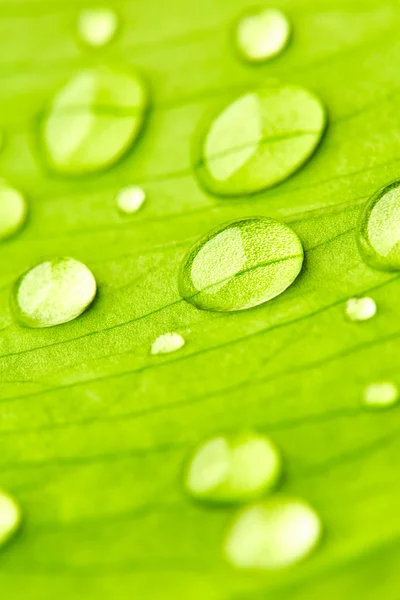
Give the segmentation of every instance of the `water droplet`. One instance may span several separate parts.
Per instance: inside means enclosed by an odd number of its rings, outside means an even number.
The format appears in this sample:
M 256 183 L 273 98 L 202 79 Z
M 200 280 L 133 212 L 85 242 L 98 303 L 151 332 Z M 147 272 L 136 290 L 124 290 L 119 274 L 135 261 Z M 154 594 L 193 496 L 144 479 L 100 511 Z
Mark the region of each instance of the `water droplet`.
M 100 8 L 96 9 L 91 9 L 83 10 L 80 15 L 78 21 L 78 33 L 81 40 L 87 44 L 94 47 L 100 47 L 105 45 L 111 41 L 115 35 L 118 27 L 118 19 L 117 15 L 113 10 L 105 8 Z
M 179 334 L 174 332 L 170 332 L 159 336 L 153 343 L 151 349 L 151 354 L 155 355 L 173 352 L 181 348 L 185 343 L 184 338 Z
M 245 94 L 226 107 L 207 124 L 200 134 L 194 149 L 193 159 L 195 171 L 201 183 L 212 193 L 223 196 L 236 196 L 258 192 L 281 182 L 297 170 L 314 152 L 320 140 L 326 125 L 326 113 L 319 99 L 307 90 L 294 86 L 275 86 Z
M 264 435 L 253 434 L 226 435 L 209 439 L 196 449 L 185 473 L 185 487 L 189 494 L 195 498 L 214 503 L 230 503 L 245 502 L 259 497 L 275 486 L 281 474 L 282 466 L 280 454 L 278 450 L 271 440 Z
M 181 295 L 184 299 L 201 309 L 226 312 L 251 308 L 276 297 L 292 284 L 300 272 L 303 260 L 303 250 L 301 242 L 296 234 L 289 226 L 269 218 L 246 218 L 222 226 L 212 231 L 195 245 L 183 260 L 179 275 L 179 287 Z
M 71 175 L 79 175 L 103 169 L 115 163 L 131 146 L 136 139 L 141 128 L 148 102 L 145 88 L 141 79 L 133 73 L 104 66 L 83 71 L 76 75 L 56 94 L 49 111 L 41 123 L 41 131 L 46 158 L 51 168 L 61 173 Z
M 276 496 L 268 499 L 259 504 L 251 506 L 243 510 L 235 520 L 231 528 L 226 541 L 225 549 L 228 560 L 237 568 L 246 569 L 278 569 L 294 564 L 310 553 L 320 539 L 322 527 L 319 517 L 311 507 L 301 500 Z
M 369 319 L 376 315 L 377 308 L 376 303 L 372 298 L 368 297 L 364 297 L 360 298 L 351 298 L 347 301 L 346 306 L 346 313 L 349 319 L 353 321 L 364 321 Z
M 131 214 L 137 212 L 142 206 L 145 201 L 146 197 L 145 191 L 139 186 L 132 185 L 122 189 L 118 194 L 116 200 L 118 208 L 125 214 Z
M 400 270 L 400 179 L 379 190 L 371 199 L 367 205 L 360 219 L 358 242 L 361 254 L 366 262 L 374 268 L 387 271 Z
M 8 184 L 0 180 L 0 240 L 10 237 L 20 229 L 25 222 L 27 213 L 27 206 L 24 196 L 16 189 L 7 185 Z
M 93 300 L 96 293 L 96 281 L 90 270 L 82 263 L 72 258 L 56 258 L 41 263 L 30 270 L 19 279 L 15 288 L 12 305 L 17 318 L 25 326 L 36 328 L 50 327 L 73 320 L 86 310 Z
M 21 521 L 21 514 L 20 509 L 14 499 L 4 492 L 0 491 L 0 546 L 6 543 L 17 530 Z
M 264 62 L 281 53 L 288 43 L 290 35 L 290 24 L 286 16 L 281 10 L 273 8 L 262 8 L 255 11 L 250 12 L 242 17 L 237 24 L 236 33 L 236 43 L 239 51 L 244 58 L 251 62 Z
M 364 391 L 363 400 L 365 406 L 372 408 L 386 408 L 394 405 L 400 400 L 399 388 L 392 382 L 376 382 L 368 385 Z

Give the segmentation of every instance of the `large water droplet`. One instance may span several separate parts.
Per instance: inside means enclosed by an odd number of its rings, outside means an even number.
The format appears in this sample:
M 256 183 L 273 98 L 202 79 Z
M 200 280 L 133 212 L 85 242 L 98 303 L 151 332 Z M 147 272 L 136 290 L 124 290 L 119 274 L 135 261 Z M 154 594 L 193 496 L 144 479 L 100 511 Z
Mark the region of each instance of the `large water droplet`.
M 116 201 L 118 207 L 123 213 L 127 214 L 131 214 L 137 212 L 142 206 L 145 201 L 146 197 L 145 191 L 139 186 L 132 185 L 124 188 L 118 193 Z
M 270 187 L 284 180 L 293 173 L 312 155 L 320 140 L 326 124 L 326 113 L 319 99 L 305 89 L 294 86 L 275 86 L 245 94 L 226 107 L 206 125 L 205 131 L 201 132 L 193 153 L 194 167 L 200 181 L 210 192 L 224 196 L 235 196 L 257 192 Z
M 105 45 L 110 42 L 115 35 L 118 27 L 118 19 L 117 14 L 113 10 L 105 8 L 98 8 L 96 9 L 87 9 L 82 11 L 78 20 L 78 34 L 81 40 L 87 44 L 94 47 L 100 47 Z
M 159 354 L 163 354 L 173 352 L 183 347 L 185 343 L 184 338 L 179 334 L 174 332 L 170 332 L 157 337 L 153 343 L 151 349 L 151 354 L 155 355 Z
M 27 213 L 27 206 L 24 196 L 16 189 L 7 185 L 8 184 L 0 180 L 0 240 L 10 237 L 20 229 L 25 222 Z
M 301 500 L 276 496 L 259 504 L 248 507 L 241 512 L 232 525 L 226 541 L 225 548 L 227 558 L 235 567 L 243 569 L 278 569 L 291 565 L 304 558 L 316 545 L 320 538 L 322 529 L 320 519 L 312 508 Z
M 366 407 L 379 409 L 382 408 L 387 408 L 396 404 L 400 398 L 399 388 L 392 382 L 377 382 L 369 384 L 364 391 L 363 402 Z
M 17 530 L 21 521 L 21 512 L 19 506 L 12 497 L 0 490 L 0 546 L 6 543 Z
M 147 104 L 147 94 L 142 80 L 135 73 L 103 67 L 86 70 L 76 75 L 56 94 L 49 111 L 41 123 L 41 131 L 46 158 L 50 166 L 58 172 L 71 175 L 78 175 L 103 169 L 115 163 L 131 146 L 137 137 L 143 122 Z
M 191 458 L 185 473 L 185 488 L 191 496 L 204 501 L 214 503 L 232 503 L 245 502 L 259 497 L 275 486 L 281 474 L 282 465 L 279 451 L 270 439 L 265 436 L 252 433 L 248 434 L 219 436 L 208 440 L 198 447 Z
M 361 253 L 365 261 L 374 268 L 387 271 L 400 270 L 400 179 L 379 190 L 371 199 L 367 205 L 361 217 L 359 228 L 358 240 Z
M 265 302 L 282 293 L 296 278 L 301 270 L 303 259 L 303 249 L 299 238 L 289 226 L 269 218 L 246 218 L 222 226 L 212 231 L 195 245 L 184 259 L 179 274 L 179 289 L 183 298 L 197 307 L 203 309 L 223 312 L 247 309 Z
M 268 60 L 282 52 L 288 42 L 290 34 L 290 25 L 286 16 L 281 10 L 273 8 L 262 8 L 250 12 L 242 17 L 237 24 L 236 33 L 236 41 L 237 47 L 241 55 L 247 60 L 251 62 L 263 62 Z
M 68 322 L 79 316 L 92 302 L 96 293 L 96 281 L 90 270 L 82 263 L 72 258 L 56 258 L 39 264 L 22 276 L 15 287 L 12 305 L 16 316 L 23 325 L 35 328 L 49 327 Z
M 346 303 L 346 314 L 350 320 L 355 321 L 363 321 L 368 320 L 376 315 L 377 307 L 375 301 L 369 297 L 364 297 L 360 298 L 350 298 Z

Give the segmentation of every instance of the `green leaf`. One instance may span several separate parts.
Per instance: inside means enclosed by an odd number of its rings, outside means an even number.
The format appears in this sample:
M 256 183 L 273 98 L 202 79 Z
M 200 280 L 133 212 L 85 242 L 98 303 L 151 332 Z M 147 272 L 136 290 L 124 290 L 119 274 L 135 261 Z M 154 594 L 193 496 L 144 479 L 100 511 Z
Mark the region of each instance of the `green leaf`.
M 105 49 L 91 50 L 77 42 L 75 31 L 79 10 L 93 4 L 82 0 L 0 0 L 1 121 L 8 141 L 0 157 L 1 176 L 26 194 L 31 210 L 23 232 L 1 243 L 0 336 L 0 487 L 17 497 L 25 516 L 20 534 L 0 553 L 0 590 L 3 598 L 108 600 L 112 598 L 243 600 L 397 599 L 400 521 L 398 514 L 399 410 L 367 411 L 360 407 L 364 387 L 374 381 L 389 380 L 398 383 L 400 276 L 372 270 L 360 258 L 354 233 L 362 206 L 377 189 L 398 176 L 400 149 L 398 91 L 400 13 L 397 0 L 278 0 L 293 24 L 293 38 L 285 53 L 263 66 L 241 63 L 232 46 L 232 28 L 240 12 L 254 5 L 251 0 L 114 2 L 122 20 L 118 37 Z M 184 461 L 198 442 L 219 432 L 247 429 L 267 434 L 281 449 L 287 467 L 281 493 L 305 499 L 319 513 L 325 528 L 320 548 L 301 564 L 283 571 L 248 574 L 233 570 L 222 556 L 223 541 L 236 509 L 205 509 L 184 495 L 181 479 Z M 327 106 L 329 123 L 325 137 L 311 161 L 286 182 L 259 195 L 228 200 L 207 195 L 194 178 L 190 161 L 191 138 L 204 115 L 248 90 L 273 81 L 310 88 Z M 143 74 L 152 93 L 152 108 L 139 143 L 118 165 L 89 178 L 69 179 L 47 172 L 37 147 L 38 123 L 56 91 L 79 69 L 101 64 L 130 66 Z M 195 241 L 223 222 L 256 214 L 290 223 L 305 247 L 305 267 L 286 293 L 255 309 L 229 315 L 201 311 L 179 298 L 177 277 L 180 261 Z M 15 323 L 9 309 L 10 293 L 18 276 L 40 260 L 55 256 L 71 256 L 89 266 L 96 278 L 100 292 L 92 307 L 77 320 L 50 329 L 26 330 Z M 139 213 L 127 217 L 116 209 L 115 198 L 120 187 L 142 184 L 148 199 Z M 345 300 L 364 293 L 376 300 L 378 315 L 362 324 L 345 317 Z M 151 345 L 158 336 L 171 331 L 182 334 L 187 344 L 174 354 L 151 355 Z

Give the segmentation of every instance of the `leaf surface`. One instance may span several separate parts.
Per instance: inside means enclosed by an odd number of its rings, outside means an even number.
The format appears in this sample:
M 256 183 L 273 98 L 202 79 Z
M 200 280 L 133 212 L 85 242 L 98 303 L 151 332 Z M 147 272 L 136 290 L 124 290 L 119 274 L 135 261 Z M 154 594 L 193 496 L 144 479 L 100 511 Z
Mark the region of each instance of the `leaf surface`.
M 77 15 L 89 5 L 81 0 L 1 0 L 0 5 L 0 122 L 7 134 L 7 144 L 0 157 L 1 175 L 28 194 L 30 218 L 21 234 L 1 245 L 0 302 L 0 486 L 16 496 L 25 511 L 22 532 L 0 555 L 0 588 L 5 598 L 71 599 L 180 598 L 219 600 L 375 599 L 396 600 L 400 594 L 397 568 L 399 557 L 399 410 L 366 413 L 360 405 L 363 388 L 372 381 L 392 380 L 398 383 L 400 276 L 370 270 L 359 257 L 355 234 L 360 209 L 375 189 L 398 176 L 400 150 L 399 71 L 400 54 L 398 1 L 367 0 L 290 0 L 278 2 L 293 22 L 293 40 L 283 55 L 260 67 L 242 63 L 232 48 L 232 25 L 251 0 L 114 2 L 121 19 L 120 35 L 107 49 L 92 51 L 80 46 L 75 36 Z M 281 448 L 287 465 L 281 492 L 306 498 L 320 514 L 326 531 L 321 548 L 304 563 L 283 572 L 247 574 L 233 571 L 224 561 L 220 547 L 234 510 L 208 510 L 185 497 L 179 480 L 186 455 L 204 436 L 245 428 L 267 433 Z M 209 110 L 271 80 L 305 86 L 320 96 L 329 112 L 327 133 L 313 159 L 289 180 L 262 194 L 230 200 L 208 196 L 193 177 L 189 149 L 199 122 Z M 78 69 L 103 63 L 129 65 L 142 71 L 151 89 L 152 109 L 138 145 L 116 167 L 87 178 L 55 177 L 44 167 L 37 145 L 37 123 L 55 93 Z M 177 274 L 182 257 L 199 237 L 227 220 L 261 214 L 291 223 L 306 248 L 304 271 L 286 293 L 257 309 L 227 315 L 200 311 L 178 297 Z M 26 330 L 15 324 L 8 305 L 12 286 L 22 271 L 48 256 L 73 256 L 93 269 L 100 289 L 94 306 L 76 321 L 48 330 Z M 143 184 L 149 200 L 138 214 L 127 218 L 114 209 L 117 190 L 128 184 Z M 359 294 L 372 295 L 378 306 L 378 316 L 364 324 L 346 321 L 344 301 Z M 172 330 L 184 335 L 186 346 L 174 354 L 151 356 L 153 339 Z

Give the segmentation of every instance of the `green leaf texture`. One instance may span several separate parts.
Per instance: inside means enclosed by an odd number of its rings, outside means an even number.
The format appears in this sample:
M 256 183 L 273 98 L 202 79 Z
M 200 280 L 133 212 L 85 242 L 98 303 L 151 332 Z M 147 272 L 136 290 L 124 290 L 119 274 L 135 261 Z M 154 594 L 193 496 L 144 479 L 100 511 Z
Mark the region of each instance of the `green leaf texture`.
M 25 192 L 31 209 L 24 231 L 0 246 L 0 486 L 20 500 L 25 518 L 20 534 L 0 552 L 0 593 L 11 600 L 106 600 L 113 599 L 270 600 L 399 599 L 399 410 L 368 412 L 361 408 L 362 389 L 373 380 L 392 380 L 399 384 L 400 276 L 371 270 L 360 260 L 355 233 L 361 207 L 378 187 L 399 176 L 400 157 L 399 65 L 400 61 L 400 9 L 398 0 L 276 0 L 293 23 L 293 37 L 287 51 L 266 65 L 247 66 L 232 47 L 232 24 L 252 0 L 169 0 L 114 0 L 122 25 L 117 39 L 105 49 L 91 50 L 79 44 L 75 31 L 79 10 L 93 5 L 92 0 L 0 0 L 0 124 L 6 132 L 6 145 L 0 157 L 0 175 Z M 305 562 L 280 572 L 244 573 L 231 569 L 222 556 L 222 543 L 235 509 L 207 509 L 189 500 L 182 491 L 181 472 L 186 456 L 200 440 L 219 432 L 253 429 L 268 434 L 281 449 L 287 465 L 281 492 L 305 498 L 319 513 L 325 530 L 321 547 Z M 205 113 L 255 87 L 274 81 L 304 86 L 320 96 L 330 115 L 326 134 L 314 158 L 289 180 L 257 196 L 216 199 L 199 187 L 190 164 L 191 139 Z M 78 69 L 105 63 L 139 69 L 151 89 L 152 109 L 138 145 L 113 168 L 86 178 L 63 178 L 46 171 L 37 144 L 38 123 L 53 95 Z M 179 298 L 177 274 L 182 258 L 195 241 L 222 222 L 254 215 L 268 216 L 291 224 L 305 247 L 305 267 L 296 282 L 281 296 L 255 309 L 233 314 L 202 312 Z M 15 324 L 9 308 L 11 289 L 19 275 L 38 261 L 51 256 L 71 256 L 87 264 L 96 276 L 100 292 L 93 306 L 79 320 L 46 330 L 27 330 Z M 142 184 L 149 198 L 138 215 L 122 216 L 115 208 L 116 191 L 126 184 Z M 372 295 L 378 306 L 378 316 L 365 323 L 349 323 L 344 314 L 345 299 L 361 294 Z M 185 336 L 185 347 L 170 355 L 151 356 L 153 339 L 170 330 Z

